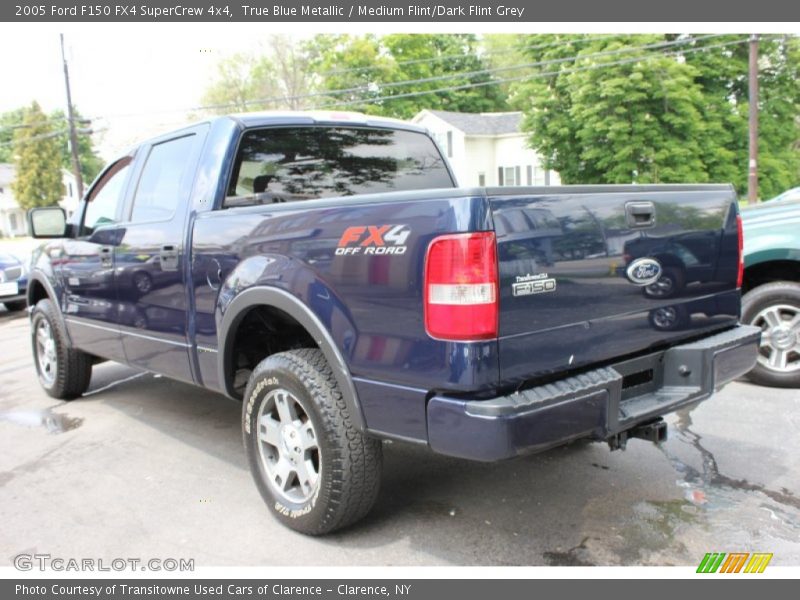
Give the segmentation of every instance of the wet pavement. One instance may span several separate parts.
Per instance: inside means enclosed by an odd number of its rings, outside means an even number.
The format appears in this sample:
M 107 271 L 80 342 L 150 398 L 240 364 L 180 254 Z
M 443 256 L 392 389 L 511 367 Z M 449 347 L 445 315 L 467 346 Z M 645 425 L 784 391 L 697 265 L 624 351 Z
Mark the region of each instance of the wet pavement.
M 773 565 L 800 565 L 800 391 L 771 389 L 738 382 L 696 408 L 669 416 L 670 439 L 660 446 L 633 439 L 625 451 L 610 452 L 604 444 L 577 443 L 539 455 L 488 465 L 437 456 L 421 448 L 396 443 L 386 444 L 383 487 L 377 506 L 365 521 L 347 531 L 324 538 L 308 538 L 286 530 L 272 520 L 251 481 L 241 446 L 238 405 L 213 393 L 110 363 L 97 366 L 88 395 L 69 403 L 55 401 L 39 390 L 31 359 L 26 317 L 0 313 L 0 337 L 4 354 L 0 370 L 0 566 L 8 565 L 17 553 L 38 552 L 67 557 L 193 557 L 198 565 L 697 565 L 706 552 L 773 552 Z

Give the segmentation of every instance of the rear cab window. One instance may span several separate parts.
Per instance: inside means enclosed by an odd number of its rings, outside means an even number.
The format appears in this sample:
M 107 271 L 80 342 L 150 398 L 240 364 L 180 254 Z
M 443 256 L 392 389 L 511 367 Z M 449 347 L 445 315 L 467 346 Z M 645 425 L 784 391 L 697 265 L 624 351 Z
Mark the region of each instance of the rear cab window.
M 369 127 L 295 126 L 247 130 L 242 137 L 228 185 L 224 207 L 247 206 L 352 195 L 453 187 L 454 183 L 438 148 L 426 134 L 407 130 Z

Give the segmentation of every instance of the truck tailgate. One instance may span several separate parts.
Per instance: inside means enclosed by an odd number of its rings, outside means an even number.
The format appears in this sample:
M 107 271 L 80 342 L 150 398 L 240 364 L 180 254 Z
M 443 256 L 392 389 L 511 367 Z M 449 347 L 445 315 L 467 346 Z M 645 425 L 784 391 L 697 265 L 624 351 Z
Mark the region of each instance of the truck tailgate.
M 739 313 L 737 208 L 735 193 L 729 185 L 694 186 L 569 186 L 554 188 L 498 188 L 486 190 L 497 236 L 500 297 L 499 332 L 500 375 L 503 382 L 539 378 L 668 345 L 735 324 Z

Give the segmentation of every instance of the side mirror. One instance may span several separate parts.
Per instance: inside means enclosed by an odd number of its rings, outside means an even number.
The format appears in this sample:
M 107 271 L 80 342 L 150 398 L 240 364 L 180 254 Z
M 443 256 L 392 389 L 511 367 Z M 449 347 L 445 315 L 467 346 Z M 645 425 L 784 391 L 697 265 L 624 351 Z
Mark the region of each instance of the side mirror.
M 28 222 L 30 235 L 34 238 L 40 239 L 65 237 L 67 230 L 66 215 L 64 210 L 59 207 L 41 207 L 28 210 Z

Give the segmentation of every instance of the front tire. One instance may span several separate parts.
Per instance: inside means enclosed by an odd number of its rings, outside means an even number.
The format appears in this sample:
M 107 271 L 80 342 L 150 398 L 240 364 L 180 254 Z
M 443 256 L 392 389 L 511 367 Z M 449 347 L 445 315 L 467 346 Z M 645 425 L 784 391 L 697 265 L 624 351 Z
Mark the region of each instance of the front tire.
M 58 317 L 57 309 L 49 299 L 42 299 L 35 305 L 31 318 L 32 346 L 35 367 L 41 385 L 49 396 L 63 400 L 70 400 L 81 396 L 89 386 L 93 361 L 91 356 L 69 346 L 66 333 Z
M 762 385 L 777 387 L 800 387 L 800 284 L 787 281 L 778 281 L 755 287 L 742 297 L 742 322 L 761 327 L 763 332 L 756 367 L 746 376 L 753 382 Z
M 382 446 L 380 441 L 366 437 L 354 425 L 332 372 L 321 351 L 317 349 L 299 349 L 272 355 L 261 362 L 251 374 L 245 391 L 242 416 L 244 443 L 249 465 L 259 491 L 277 519 L 290 528 L 306 534 L 321 535 L 350 525 L 366 515 L 377 500 L 382 463 Z

